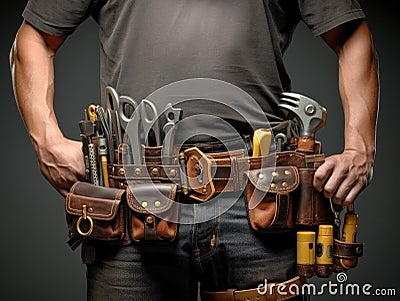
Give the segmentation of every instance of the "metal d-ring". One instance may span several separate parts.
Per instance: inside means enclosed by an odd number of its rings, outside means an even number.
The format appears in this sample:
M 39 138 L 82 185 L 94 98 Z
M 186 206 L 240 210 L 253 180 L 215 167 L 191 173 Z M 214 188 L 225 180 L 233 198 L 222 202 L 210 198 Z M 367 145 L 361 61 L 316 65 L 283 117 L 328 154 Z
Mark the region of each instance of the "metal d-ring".
M 82 216 L 80 216 L 78 220 L 76 225 L 78 233 L 82 236 L 86 237 L 90 235 L 92 233 L 94 226 L 94 225 L 93 221 L 91 217 L 87 215 L 87 206 L 85 205 L 83 205 L 82 210 Z M 89 230 L 85 232 L 84 232 L 80 229 L 80 225 L 82 220 L 86 220 L 89 221 Z

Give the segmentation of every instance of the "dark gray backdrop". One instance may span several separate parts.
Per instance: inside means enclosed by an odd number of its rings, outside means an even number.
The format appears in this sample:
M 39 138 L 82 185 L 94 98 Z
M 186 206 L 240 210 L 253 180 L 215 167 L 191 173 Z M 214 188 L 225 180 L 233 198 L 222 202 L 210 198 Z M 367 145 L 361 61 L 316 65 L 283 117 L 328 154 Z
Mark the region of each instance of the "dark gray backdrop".
M 81 264 L 79 251 L 71 252 L 66 243 L 67 236 L 64 214 L 63 200 L 47 183 L 39 172 L 33 150 L 14 101 L 8 65 L 8 52 L 21 21 L 21 13 L 26 1 L 16 0 L 2 5 L 0 21 L 1 34 L 0 43 L 0 86 L 2 105 L 0 123 L 1 158 L 2 158 L 0 227 L 2 235 L 0 254 L 1 265 L 0 300 L 85 300 L 85 267 Z M 360 216 L 359 239 L 366 242 L 365 253 L 357 269 L 349 272 L 349 283 L 370 283 L 376 288 L 395 288 L 400 295 L 400 284 L 396 273 L 400 268 L 398 252 L 399 226 L 399 198 L 395 193 L 399 179 L 399 164 L 395 156 L 398 137 L 396 118 L 400 109 L 397 93 L 400 65 L 398 61 L 399 45 L 399 23 L 395 8 L 396 1 L 385 1 L 362 0 L 379 54 L 381 75 L 381 98 L 378 131 L 378 145 L 374 179 L 369 188 L 360 197 L 357 203 L 358 212 Z M 79 139 L 77 122 L 81 117 L 83 107 L 92 102 L 99 102 L 98 65 L 98 44 L 96 26 L 90 19 L 75 33 L 60 50 L 56 62 L 56 110 L 60 126 L 67 137 Z M 320 101 L 327 107 L 329 115 L 327 126 L 319 132 L 319 138 L 324 140 L 325 153 L 330 154 L 341 151 L 343 143 L 342 111 L 337 91 L 337 76 L 335 56 L 319 39 L 313 38 L 307 28 L 302 25 L 297 30 L 292 46 L 286 56 L 288 67 L 292 76 L 294 90 L 307 94 Z M 324 295 L 314 300 L 335 300 L 340 298 Z M 384 299 L 376 296 L 372 300 Z M 349 301 L 355 297 L 345 297 Z M 397 297 L 385 297 L 393 300 Z

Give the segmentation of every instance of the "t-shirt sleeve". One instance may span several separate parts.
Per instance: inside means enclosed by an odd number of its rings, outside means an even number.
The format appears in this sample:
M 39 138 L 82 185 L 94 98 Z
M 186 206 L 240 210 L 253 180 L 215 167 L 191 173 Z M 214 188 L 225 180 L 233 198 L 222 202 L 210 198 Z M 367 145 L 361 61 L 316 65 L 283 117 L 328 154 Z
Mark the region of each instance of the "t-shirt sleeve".
M 90 12 L 94 5 L 95 0 L 29 0 L 22 14 L 24 20 L 40 30 L 53 35 L 64 36 L 72 34 L 78 26 L 90 16 Z
M 352 20 L 365 18 L 364 13 L 358 1 L 356 0 L 298 0 L 299 7 L 302 19 L 314 35 L 318 36 L 342 24 Z

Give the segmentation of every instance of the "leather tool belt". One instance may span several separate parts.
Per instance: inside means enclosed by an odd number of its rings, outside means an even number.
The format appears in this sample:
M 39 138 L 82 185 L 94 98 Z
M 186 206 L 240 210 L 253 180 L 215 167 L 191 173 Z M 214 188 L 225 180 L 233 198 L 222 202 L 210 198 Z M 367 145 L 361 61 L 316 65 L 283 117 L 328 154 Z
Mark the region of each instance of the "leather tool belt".
M 176 233 L 177 224 L 173 222 L 164 225 L 165 220 L 174 221 L 179 213 L 177 204 L 184 198 L 186 202 L 207 202 L 219 193 L 244 191 L 248 204 L 257 203 L 255 207 L 249 209 L 250 222 L 255 231 L 264 232 L 287 230 L 299 225 L 313 226 L 323 223 L 333 223 L 333 216 L 328 203 L 323 201 L 321 194 L 312 193 L 312 174 L 324 159 L 323 155 L 307 155 L 293 151 L 287 151 L 256 158 L 246 156 L 243 150 L 228 152 L 204 154 L 201 150 L 195 147 L 183 151 L 184 164 L 163 165 L 161 155 L 161 147 L 143 147 L 144 165 L 108 164 L 109 188 L 82 182 L 75 183 L 66 199 L 67 222 L 72 235 L 110 242 L 114 241 L 126 244 L 132 241 L 149 240 L 172 240 Z M 184 176 L 188 180 L 181 183 Z
M 174 239 L 178 230 L 179 202 L 207 202 L 219 193 L 243 191 L 247 204 L 249 222 L 254 231 L 265 234 L 298 229 L 314 229 L 322 224 L 334 225 L 334 217 L 329 200 L 313 188 L 313 176 L 316 170 L 324 161 L 324 155 L 320 153 L 307 154 L 293 150 L 273 153 L 262 157 L 249 157 L 241 150 L 231 152 L 211 153 L 206 154 L 196 147 L 184 150 L 178 157 L 166 161 L 175 163 L 168 165 L 163 164 L 162 147 L 154 147 L 142 146 L 142 153 L 145 164 L 141 165 L 127 164 L 108 164 L 109 188 L 80 181 L 74 185 L 66 198 L 67 221 L 71 238 L 68 244 L 75 249 L 83 240 L 107 243 L 126 244 L 149 241 L 169 242 Z M 336 238 L 332 254 L 338 263 L 342 259 L 355 259 L 362 256 L 362 243 L 345 243 Z M 335 271 L 344 270 L 338 264 Z M 179 157 L 185 158 L 179 162 Z
M 177 154 L 163 151 L 163 146 L 154 146 L 142 145 L 135 153 L 134 164 L 129 163 L 129 145 L 124 142 L 115 143 L 111 134 L 101 120 L 85 120 L 80 122 L 84 156 L 88 182 L 77 182 L 71 188 L 66 198 L 65 207 L 70 239 L 69 244 L 73 250 L 83 242 L 97 244 L 101 243 L 127 245 L 133 242 L 149 242 L 168 243 L 175 239 L 178 229 L 180 202 L 193 203 L 208 202 L 221 193 L 238 192 L 243 193 L 247 206 L 249 223 L 254 231 L 260 234 L 278 233 L 283 231 L 304 230 L 316 231 L 319 225 L 334 225 L 337 218 L 330 202 L 312 186 L 315 171 L 324 161 L 321 145 L 318 141 L 313 142 L 313 150 L 301 151 L 294 136 L 285 151 L 274 152 L 264 156 L 250 157 L 244 150 L 210 153 L 197 147 L 188 147 Z M 358 257 L 362 256 L 363 243 L 349 243 L 342 241 L 336 235 L 332 248 L 332 256 L 335 262 L 334 271 L 346 270 L 355 266 Z M 89 107 L 90 116 L 96 115 L 96 110 Z M 99 129 L 103 129 L 104 135 L 98 135 Z M 109 151 L 103 151 L 108 144 Z

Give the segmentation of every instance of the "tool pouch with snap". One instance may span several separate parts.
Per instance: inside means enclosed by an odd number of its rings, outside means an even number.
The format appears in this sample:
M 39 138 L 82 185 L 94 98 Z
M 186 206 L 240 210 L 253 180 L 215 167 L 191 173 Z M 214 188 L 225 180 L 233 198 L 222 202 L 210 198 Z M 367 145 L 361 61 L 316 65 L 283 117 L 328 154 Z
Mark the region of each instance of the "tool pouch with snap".
M 264 232 L 288 230 L 301 226 L 316 226 L 320 224 L 332 224 L 334 219 L 330 206 L 329 200 L 323 197 L 322 193 L 318 192 L 313 186 L 313 179 L 316 169 L 324 160 L 324 154 L 306 154 L 295 151 L 286 151 L 269 154 L 266 158 L 257 158 L 252 160 L 250 164 L 250 170 L 246 173 L 248 180 L 246 184 L 246 198 L 249 214 L 249 221 L 254 230 Z M 271 167 L 271 162 L 275 163 L 277 167 Z
M 282 167 L 268 167 L 247 171 L 248 180 L 246 184 L 246 197 L 250 224 L 254 230 L 261 231 L 267 231 L 291 229 L 293 225 L 293 215 L 294 209 L 292 192 L 299 186 L 299 175 L 296 167 L 290 166 Z
M 178 222 L 179 207 L 177 202 L 180 194 L 177 190 L 177 185 L 173 183 L 157 183 L 150 182 L 146 183 L 130 184 L 127 190 L 127 202 L 130 210 L 129 219 L 129 229 L 132 239 L 136 241 L 172 241 L 176 236 L 178 229 Z
M 84 182 L 77 182 L 72 187 L 66 198 L 65 206 L 67 223 L 71 238 L 89 239 L 93 239 L 106 242 L 124 242 L 126 235 L 124 217 L 124 208 L 125 190 L 121 189 L 103 187 Z

